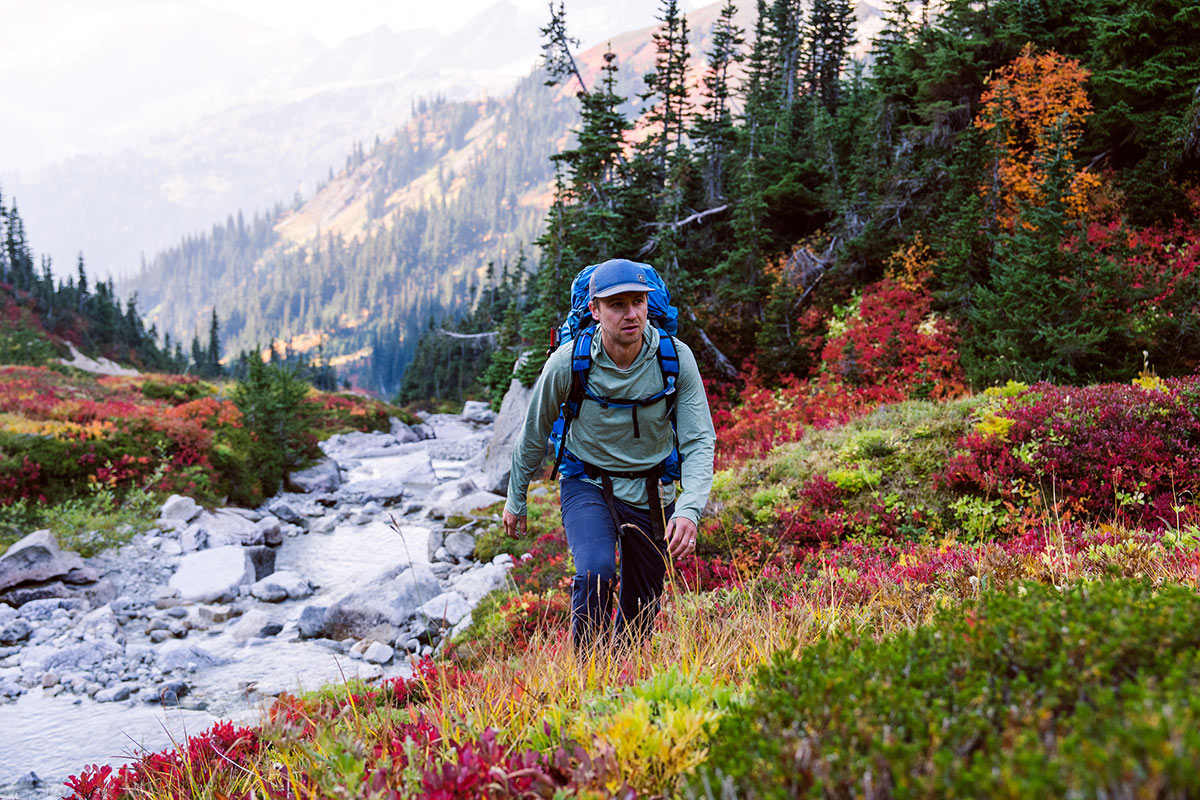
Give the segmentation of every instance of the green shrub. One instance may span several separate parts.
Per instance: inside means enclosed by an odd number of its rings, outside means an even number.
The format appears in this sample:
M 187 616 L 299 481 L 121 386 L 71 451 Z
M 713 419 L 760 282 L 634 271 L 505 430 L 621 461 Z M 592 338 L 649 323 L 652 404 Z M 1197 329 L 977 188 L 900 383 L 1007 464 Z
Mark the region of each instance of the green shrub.
M 1010 594 L 986 593 L 974 607 L 942 609 L 932 624 L 880 642 L 845 637 L 822 641 L 797 655 L 782 652 L 758 672 L 749 702 L 722 720 L 703 776 L 711 787 L 727 781 L 725 796 L 749 798 L 822 797 L 1191 797 L 1200 793 L 1194 755 L 1200 751 L 1200 708 L 1193 689 L 1200 679 L 1200 599 L 1193 589 L 1171 584 L 1157 590 L 1144 583 L 1116 581 L 1060 589 L 1027 583 Z
M 217 393 L 215 387 L 211 384 L 195 379 L 178 378 L 170 381 L 149 379 L 142 383 L 141 390 L 143 396 L 149 399 L 158 399 L 165 400 L 173 405 L 177 405 Z
M 248 451 L 237 455 L 249 465 L 253 465 L 262 494 L 268 497 L 276 492 L 286 471 L 317 455 L 315 437 L 305 434 L 309 423 L 305 416 L 304 401 L 308 393 L 308 384 L 298 377 L 294 369 L 281 366 L 264 364 L 260 359 L 249 359 L 247 376 L 230 391 L 231 399 L 243 415 L 245 428 L 252 436 Z
M 0 328 L 0 364 L 7 364 L 40 366 L 54 361 L 67 354 L 65 348 L 61 348 L 36 330 L 29 328 Z
M 22 498 L 6 506 L 0 506 L 0 556 L 11 546 L 33 530 L 50 529 L 62 548 L 89 557 L 103 550 L 125 544 L 136 534 L 150 529 L 153 525 L 162 499 L 160 495 L 143 487 L 136 487 L 119 497 L 111 487 L 92 484 L 85 494 L 51 505 L 34 503 Z

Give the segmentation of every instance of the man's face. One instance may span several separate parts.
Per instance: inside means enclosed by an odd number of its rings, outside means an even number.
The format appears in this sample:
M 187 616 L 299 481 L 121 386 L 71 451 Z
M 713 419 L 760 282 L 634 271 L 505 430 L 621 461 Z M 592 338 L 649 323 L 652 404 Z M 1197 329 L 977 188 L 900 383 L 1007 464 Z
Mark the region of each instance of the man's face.
M 618 346 L 629 346 L 641 341 L 642 335 L 648 317 L 647 292 L 630 291 L 604 298 L 595 298 L 589 305 L 593 319 L 598 321 L 603 333 L 609 341 Z

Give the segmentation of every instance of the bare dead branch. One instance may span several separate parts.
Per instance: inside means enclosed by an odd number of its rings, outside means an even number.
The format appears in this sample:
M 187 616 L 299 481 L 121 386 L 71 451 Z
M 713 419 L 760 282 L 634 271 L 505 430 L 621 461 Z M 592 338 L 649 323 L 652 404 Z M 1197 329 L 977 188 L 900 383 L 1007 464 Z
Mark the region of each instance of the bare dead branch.
M 694 312 L 689 311 L 689 319 L 693 322 L 702 342 L 713 358 L 719 371 L 726 377 L 730 379 L 737 379 L 738 371 L 729 360 L 717 347 L 699 324 Z
M 494 344 L 499 334 L 498 330 L 474 334 L 466 334 L 444 330 L 439 328 L 438 333 L 454 339 L 471 340 L 483 341 L 484 340 Z
M 697 222 L 708 216 L 726 211 L 728 208 L 728 203 L 723 205 L 694 213 L 687 217 L 682 219 L 670 222 L 650 222 L 641 224 L 644 227 L 652 227 L 659 228 L 666 227 L 677 228 L 682 227 L 693 222 Z

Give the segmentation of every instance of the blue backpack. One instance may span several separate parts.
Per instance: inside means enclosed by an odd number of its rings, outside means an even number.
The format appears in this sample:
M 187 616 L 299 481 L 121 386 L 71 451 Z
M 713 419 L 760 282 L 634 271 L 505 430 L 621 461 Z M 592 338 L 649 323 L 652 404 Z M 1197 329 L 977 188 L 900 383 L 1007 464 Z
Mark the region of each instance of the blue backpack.
M 555 457 L 551 480 L 559 474 L 568 477 L 599 477 L 605 485 L 606 495 L 611 494 L 609 477 L 647 478 L 665 484 L 680 479 L 680 463 L 677 441 L 665 461 L 650 470 L 634 473 L 616 473 L 603 471 L 579 459 L 566 448 L 565 442 L 571 421 L 577 416 L 585 398 L 597 403 L 603 408 L 629 408 L 631 412 L 634 436 L 639 438 L 638 409 L 662 401 L 666 403 L 674 432 L 675 426 L 676 381 L 679 373 L 678 353 L 673 336 L 678 327 L 678 309 L 671 305 L 670 294 L 659 274 L 649 265 L 637 263 L 647 276 L 651 289 L 648 295 L 648 322 L 658 329 L 660 336 L 657 358 L 663 377 L 663 390 L 644 398 L 632 399 L 600 396 L 589 387 L 588 378 L 592 363 L 591 350 L 597 330 L 588 308 L 588 289 L 591 275 L 598 265 L 584 266 L 572 283 L 572 307 L 564 323 L 552 333 L 552 349 L 573 340 L 572 383 L 567 399 L 563 402 L 549 438 Z M 657 497 L 657 485 L 650 494 Z

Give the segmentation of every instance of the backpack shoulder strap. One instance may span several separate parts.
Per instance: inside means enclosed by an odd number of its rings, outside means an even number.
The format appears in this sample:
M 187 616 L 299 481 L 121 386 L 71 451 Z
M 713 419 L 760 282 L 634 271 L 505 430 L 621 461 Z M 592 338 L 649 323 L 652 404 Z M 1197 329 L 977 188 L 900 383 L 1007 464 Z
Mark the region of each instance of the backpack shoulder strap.
M 571 386 L 565 406 L 565 415 L 568 422 L 579 414 L 580 405 L 585 395 L 588 381 L 588 377 L 592 363 L 591 351 L 595 330 L 595 326 L 590 326 L 579 333 L 574 342 L 572 360 L 572 377 Z
M 667 391 L 666 400 L 668 404 L 673 425 L 675 421 L 675 407 L 677 396 L 675 386 L 679 373 L 679 364 L 678 351 L 673 336 L 659 328 L 660 337 L 657 357 L 663 377 L 664 391 Z
M 572 373 L 571 384 L 566 400 L 561 404 L 560 417 L 556 422 L 554 434 L 557 438 L 555 459 L 551 474 L 551 481 L 558 476 L 563 458 L 567 451 L 566 440 L 572 420 L 579 415 L 580 407 L 585 396 L 589 372 L 592 364 L 591 349 L 596 327 L 592 326 L 579 332 L 574 340 L 572 354 Z

